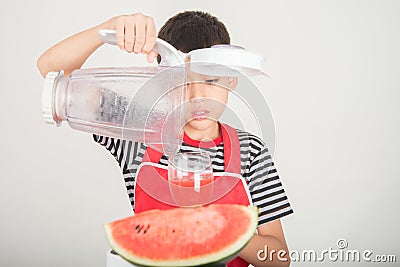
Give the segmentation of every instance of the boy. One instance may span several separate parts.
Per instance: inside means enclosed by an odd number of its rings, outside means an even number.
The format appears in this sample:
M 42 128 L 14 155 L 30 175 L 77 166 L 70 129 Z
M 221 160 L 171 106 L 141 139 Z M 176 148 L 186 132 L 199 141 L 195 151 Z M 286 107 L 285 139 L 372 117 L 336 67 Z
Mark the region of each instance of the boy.
M 258 232 L 240 254 L 240 260 L 229 266 L 246 266 L 250 263 L 255 266 L 289 266 L 290 262 L 287 245 L 281 225 L 280 218 L 293 212 L 288 201 L 267 148 L 263 141 L 257 137 L 240 130 L 235 130 L 240 150 L 231 152 L 239 158 L 239 173 L 246 181 L 251 197 L 251 201 L 260 209 Z M 38 60 L 37 65 L 43 77 L 50 71 L 64 70 L 65 75 L 69 75 L 74 69 L 80 68 L 89 56 L 103 44 L 98 36 L 98 29 L 109 29 L 116 30 L 117 45 L 123 50 L 129 52 L 146 54 L 148 62 L 153 62 L 157 55 L 152 51 L 156 38 L 156 31 L 153 19 L 139 13 L 114 17 L 99 25 L 74 35 L 64 40 L 47 50 Z M 194 108 L 191 117 L 184 127 L 184 138 L 181 151 L 192 151 L 198 149 L 206 150 L 213 160 L 212 165 L 215 173 L 225 171 L 226 164 L 226 130 L 224 125 L 219 123 L 218 119 L 227 103 L 228 91 L 237 86 L 234 78 L 220 78 L 226 87 L 223 91 L 220 86 L 212 85 L 216 80 L 197 82 L 203 77 L 195 77 L 196 82 L 188 83 L 188 100 Z M 229 34 L 224 24 L 214 17 L 207 13 L 196 11 L 187 11 L 178 14 L 168 20 L 160 30 L 158 37 L 168 42 L 182 52 L 186 53 L 199 48 L 204 48 L 219 44 L 230 44 Z M 94 140 L 106 147 L 115 157 L 121 167 L 132 206 L 135 211 L 142 207 L 138 204 L 141 200 L 135 187 L 135 181 L 138 167 L 151 150 L 144 144 L 94 135 Z M 268 245 L 268 251 L 276 251 L 271 262 L 268 255 L 267 260 L 259 260 L 265 257 L 263 250 Z M 218 103 L 216 109 L 204 109 L 203 102 L 208 102 Z M 160 154 L 155 162 L 164 165 L 168 164 L 167 157 Z M 279 254 L 280 258 L 286 258 L 286 261 L 277 259 L 277 253 L 281 250 L 286 251 Z

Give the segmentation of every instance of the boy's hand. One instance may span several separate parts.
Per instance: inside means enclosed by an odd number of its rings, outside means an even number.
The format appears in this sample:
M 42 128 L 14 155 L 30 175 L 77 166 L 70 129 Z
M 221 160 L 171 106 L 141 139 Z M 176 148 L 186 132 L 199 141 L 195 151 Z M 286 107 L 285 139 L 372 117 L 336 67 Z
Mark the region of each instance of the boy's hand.
M 110 20 L 110 29 L 116 30 L 116 36 L 117 44 L 121 49 L 130 53 L 132 52 L 137 53 L 147 54 L 147 58 L 148 62 L 152 63 L 157 56 L 157 53 L 152 50 L 155 44 L 157 36 L 154 21 L 152 17 L 146 16 L 140 13 L 128 15 L 123 15 L 115 17 Z

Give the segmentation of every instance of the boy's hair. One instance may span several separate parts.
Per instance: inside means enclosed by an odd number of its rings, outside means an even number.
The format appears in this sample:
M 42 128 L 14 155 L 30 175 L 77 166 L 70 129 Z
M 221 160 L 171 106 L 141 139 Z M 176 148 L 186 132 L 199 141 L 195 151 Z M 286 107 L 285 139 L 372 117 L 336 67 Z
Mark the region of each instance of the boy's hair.
M 161 28 L 159 32 L 158 37 L 166 41 L 182 52 L 187 53 L 195 49 L 211 47 L 212 45 L 223 44 L 230 44 L 230 36 L 224 24 L 217 18 L 206 12 L 200 11 L 186 11 L 177 14 L 168 20 Z

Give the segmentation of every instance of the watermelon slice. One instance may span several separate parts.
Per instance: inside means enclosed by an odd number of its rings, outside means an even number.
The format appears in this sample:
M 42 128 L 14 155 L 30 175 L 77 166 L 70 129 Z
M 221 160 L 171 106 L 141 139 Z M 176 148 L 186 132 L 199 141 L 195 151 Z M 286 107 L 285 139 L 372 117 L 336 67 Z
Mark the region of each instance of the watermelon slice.
M 242 205 L 226 204 L 215 204 L 204 207 L 184 208 L 177 208 L 166 210 L 152 210 L 140 213 L 124 219 L 109 223 L 104 225 L 107 238 L 114 251 L 127 260 L 137 265 L 144 266 L 182 266 L 221 265 L 234 258 L 249 241 L 254 234 L 257 226 L 258 211 L 256 207 L 247 207 Z

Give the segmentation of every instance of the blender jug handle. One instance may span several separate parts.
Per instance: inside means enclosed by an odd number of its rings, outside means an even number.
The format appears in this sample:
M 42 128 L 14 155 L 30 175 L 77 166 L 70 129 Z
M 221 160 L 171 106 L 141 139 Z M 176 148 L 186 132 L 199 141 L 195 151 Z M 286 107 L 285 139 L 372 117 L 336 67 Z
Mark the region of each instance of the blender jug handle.
M 161 61 L 159 65 L 164 67 L 180 65 L 184 64 L 184 58 L 182 53 L 177 50 L 177 49 L 167 42 L 157 37 L 156 42 L 153 51 L 157 52 L 161 57 Z M 117 45 L 116 38 L 116 34 L 115 30 L 110 30 L 102 29 L 98 32 L 100 40 L 105 43 L 113 45 Z

